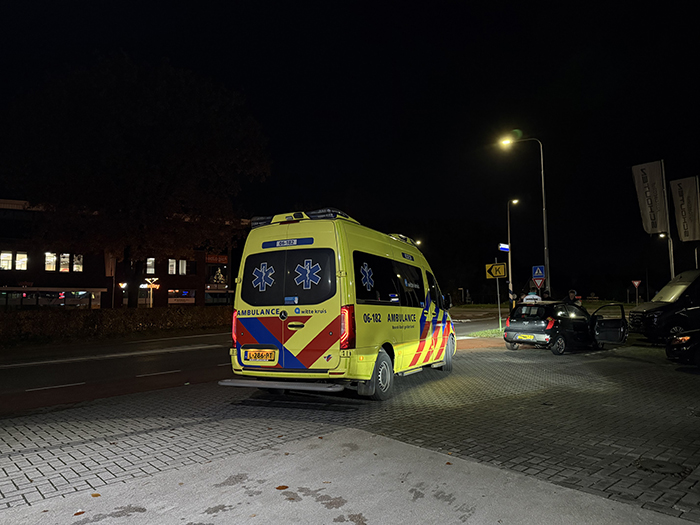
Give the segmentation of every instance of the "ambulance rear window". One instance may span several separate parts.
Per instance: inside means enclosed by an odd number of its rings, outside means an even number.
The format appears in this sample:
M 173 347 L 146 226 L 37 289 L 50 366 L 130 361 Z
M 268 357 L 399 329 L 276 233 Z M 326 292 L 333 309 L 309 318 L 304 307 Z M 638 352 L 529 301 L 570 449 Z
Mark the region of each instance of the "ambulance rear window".
M 241 296 L 246 303 L 255 306 L 309 305 L 322 303 L 335 295 L 336 287 L 335 255 L 333 249 L 323 248 L 305 249 L 270 251 L 249 255 L 245 262 Z

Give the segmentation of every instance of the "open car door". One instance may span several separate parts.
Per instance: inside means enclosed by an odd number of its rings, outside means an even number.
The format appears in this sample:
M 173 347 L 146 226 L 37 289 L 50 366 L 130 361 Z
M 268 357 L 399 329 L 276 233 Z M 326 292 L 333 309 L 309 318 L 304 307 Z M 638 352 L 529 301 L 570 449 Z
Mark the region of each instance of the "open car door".
M 626 341 L 628 334 L 628 324 L 626 319 L 623 305 L 618 303 L 612 303 L 599 307 L 593 314 L 591 318 L 593 336 L 596 343 L 600 348 L 604 344 L 622 344 Z

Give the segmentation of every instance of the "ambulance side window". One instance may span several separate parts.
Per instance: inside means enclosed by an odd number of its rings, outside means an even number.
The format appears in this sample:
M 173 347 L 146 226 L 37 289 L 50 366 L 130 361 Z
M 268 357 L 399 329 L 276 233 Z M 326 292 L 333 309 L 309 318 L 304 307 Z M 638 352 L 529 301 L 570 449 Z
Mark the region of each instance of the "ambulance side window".
M 401 302 L 402 306 L 420 308 L 424 308 L 424 300 L 425 296 L 422 276 L 420 268 L 415 267 L 402 263 L 393 261 L 395 273 L 398 280 L 401 293 Z
M 354 250 L 353 257 L 356 299 L 359 304 L 373 304 L 400 305 L 400 294 L 390 259 Z
M 430 297 L 430 303 L 435 305 L 436 308 L 440 309 L 444 308 L 442 295 L 436 281 L 434 277 L 431 273 L 426 271 L 426 273 L 428 284 L 428 293 Z

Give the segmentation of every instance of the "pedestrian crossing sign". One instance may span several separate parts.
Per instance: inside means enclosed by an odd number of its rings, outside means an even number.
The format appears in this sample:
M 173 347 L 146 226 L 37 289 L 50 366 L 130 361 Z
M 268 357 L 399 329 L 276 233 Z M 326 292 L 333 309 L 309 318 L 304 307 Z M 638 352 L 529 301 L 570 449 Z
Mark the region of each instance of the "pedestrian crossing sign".
M 541 266 L 533 266 L 533 270 L 532 277 L 533 279 L 540 278 L 545 278 L 545 269 L 544 265 L 539 265 Z

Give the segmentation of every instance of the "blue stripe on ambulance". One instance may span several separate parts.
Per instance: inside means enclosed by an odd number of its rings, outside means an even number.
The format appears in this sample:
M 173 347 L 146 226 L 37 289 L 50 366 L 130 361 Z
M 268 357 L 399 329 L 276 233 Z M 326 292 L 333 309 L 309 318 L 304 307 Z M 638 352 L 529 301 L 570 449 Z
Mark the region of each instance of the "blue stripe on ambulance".
M 299 368 L 304 369 L 306 368 L 290 351 L 286 349 L 274 335 L 265 327 L 259 319 L 254 318 L 239 318 L 238 320 L 259 344 L 272 345 L 276 346 L 281 355 L 277 362 L 285 368 Z M 241 344 L 239 340 L 237 343 L 237 350 L 240 363 L 243 359 L 241 349 Z M 256 368 L 268 368 L 270 367 L 256 366 Z

